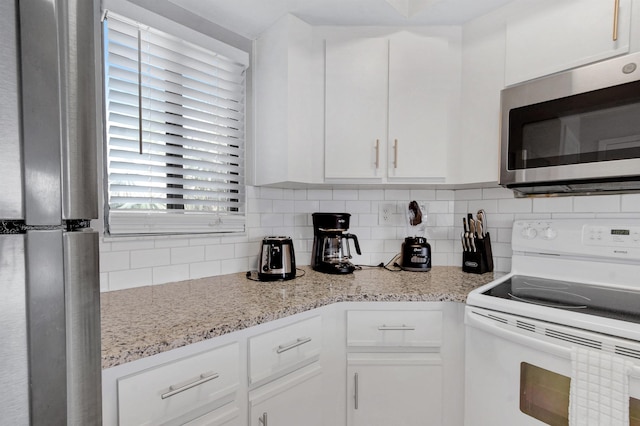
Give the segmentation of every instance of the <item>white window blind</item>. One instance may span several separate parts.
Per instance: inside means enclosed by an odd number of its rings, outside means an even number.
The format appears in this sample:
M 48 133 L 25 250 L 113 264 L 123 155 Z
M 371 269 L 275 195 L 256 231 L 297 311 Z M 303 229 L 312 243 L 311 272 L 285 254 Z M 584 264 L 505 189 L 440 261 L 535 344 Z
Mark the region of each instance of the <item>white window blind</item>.
M 244 163 L 245 135 L 245 65 L 157 30 L 109 13 L 104 25 L 104 44 L 106 120 L 106 164 L 108 187 L 107 224 L 110 234 L 215 233 L 244 231 L 245 217 Z

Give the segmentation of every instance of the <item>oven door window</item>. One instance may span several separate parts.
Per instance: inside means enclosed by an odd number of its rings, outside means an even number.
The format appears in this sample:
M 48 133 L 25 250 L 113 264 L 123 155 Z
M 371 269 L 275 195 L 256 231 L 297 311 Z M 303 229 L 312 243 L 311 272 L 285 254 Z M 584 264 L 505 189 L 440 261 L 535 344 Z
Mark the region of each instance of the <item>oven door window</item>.
M 551 426 L 568 426 L 568 419 L 570 384 L 570 378 L 560 374 L 544 369 L 528 363 L 522 362 L 520 366 L 520 411 Z
M 620 85 L 510 110 L 509 125 L 508 170 L 514 170 L 615 160 L 633 159 L 640 158 L 640 122 L 637 118 L 640 114 L 640 80 Z
M 640 426 L 640 400 L 632 397 L 629 401 L 630 426 Z

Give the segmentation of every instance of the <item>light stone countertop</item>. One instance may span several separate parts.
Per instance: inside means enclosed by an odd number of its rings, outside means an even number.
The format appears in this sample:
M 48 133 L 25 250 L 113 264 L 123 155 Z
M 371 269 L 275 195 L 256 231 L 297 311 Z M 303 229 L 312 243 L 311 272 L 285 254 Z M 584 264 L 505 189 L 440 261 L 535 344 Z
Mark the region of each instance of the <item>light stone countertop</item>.
M 392 272 L 381 268 L 363 269 L 347 275 L 332 275 L 320 273 L 303 266 L 306 275 L 288 281 L 258 282 L 247 279 L 245 273 L 240 273 L 110 292 L 101 294 L 102 367 L 108 368 L 183 346 L 333 303 L 347 301 L 447 301 L 464 302 L 470 291 L 493 280 L 494 272 L 480 275 L 465 273 L 458 267 L 437 266 L 428 272 Z

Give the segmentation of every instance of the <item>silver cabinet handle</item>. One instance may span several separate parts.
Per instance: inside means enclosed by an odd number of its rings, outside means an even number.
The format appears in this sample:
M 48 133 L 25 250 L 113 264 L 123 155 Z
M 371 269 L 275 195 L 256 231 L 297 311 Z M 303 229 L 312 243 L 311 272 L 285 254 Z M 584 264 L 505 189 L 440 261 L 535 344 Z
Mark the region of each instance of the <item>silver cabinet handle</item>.
M 379 139 L 376 139 L 375 152 L 376 150 L 375 161 L 375 168 L 378 169 L 379 167 Z
M 383 324 L 383 325 L 378 327 L 378 330 L 383 331 L 411 331 L 415 330 L 415 326 L 408 326 L 404 324 L 400 326 L 388 326 Z
M 161 399 L 165 399 L 187 390 L 207 382 L 218 378 L 219 374 L 211 372 L 207 372 L 201 374 L 197 379 L 188 383 L 181 385 L 172 385 L 169 387 L 169 391 L 161 395 Z
M 297 339 L 293 342 L 281 345 L 278 346 L 276 352 L 279 354 L 285 352 L 294 348 L 310 342 L 312 341 L 312 338 L 308 337 L 302 337 L 304 338 L 299 338 Z
M 397 169 L 398 165 L 398 141 L 396 138 L 394 141 L 394 169 Z
M 259 423 L 263 426 L 268 426 L 268 423 L 267 414 L 265 411 L 262 416 L 259 419 Z
M 354 406 L 355 410 L 358 410 L 359 402 L 359 380 L 358 373 L 354 373 Z
M 619 10 L 620 2 L 619 0 L 614 0 L 614 10 L 613 31 L 613 41 L 617 41 L 618 39 L 619 14 Z

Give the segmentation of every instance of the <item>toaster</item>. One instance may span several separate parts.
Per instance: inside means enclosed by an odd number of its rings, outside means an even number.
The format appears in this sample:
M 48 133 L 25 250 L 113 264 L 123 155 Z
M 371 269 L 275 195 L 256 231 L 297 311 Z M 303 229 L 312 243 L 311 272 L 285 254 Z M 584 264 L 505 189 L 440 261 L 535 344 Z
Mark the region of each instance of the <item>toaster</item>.
M 296 274 L 296 267 L 293 243 L 291 237 L 275 236 L 269 236 L 262 239 L 261 253 L 259 261 L 258 278 L 261 281 L 289 280 L 295 278 Z

